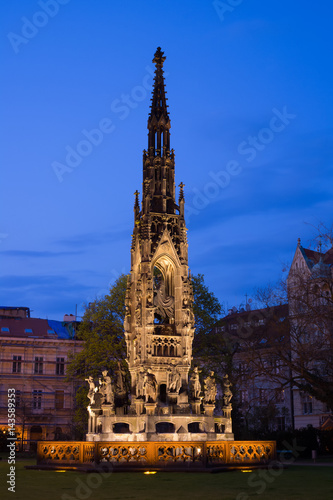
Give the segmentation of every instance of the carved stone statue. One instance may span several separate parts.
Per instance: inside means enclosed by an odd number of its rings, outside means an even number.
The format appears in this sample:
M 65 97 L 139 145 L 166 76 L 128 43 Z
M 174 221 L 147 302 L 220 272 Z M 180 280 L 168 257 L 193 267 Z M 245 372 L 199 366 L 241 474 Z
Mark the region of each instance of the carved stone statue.
M 148 369 L 146 375 L 145 373 L 143 388 L 144 386 L 145 400 L 145 401 L 149 403 L 154 402 L 152 403 L 156 402 L 157 396 L 157 381 L 155 376 L 150 369 Z
M 224 389 L 223 400 L 224 406 L 229 406 L 230 404 L 231 398 L 232 400 L 233 395 L 230 389 L 230 388 L 232 385 L 232 384 L 229 379 L 227 373 L 223 378 L 223 383 Z
M 195 367 L 192 374 L 190 379 L 191 383 L 192 391 L 192 395 L 194 399 L 199 399 L 201 394 L 201 385 L 199 375 L 201 372 L 198 367 Z
M 214 375 L 214 371 L 211 371 L 209 376 L 204 380 L 204 391 L 205 395 L 204 398 L 206 403 L 214 404 L 215 402 L 216 397 L 217 393 L 216 383 Z
M 180 373 L 179 372 L 176 367 L 173 366 L 173 367 L 168 370 L 168 383 L 167 388 L 168 386 L 168 391 L 174 393 L 178 394 L 181 387 L 182 382 L 182 378 Z
M 90 405 L 93 405 L 95 401 L 94 398 L 96 390 L 96 389 L 93 377 L 91 376 L 90 376 L 86 379 L 85 379 L 89 384 L 89 390 L 87 396 L 90 401 Z
M 116 373 L 117 377 L 116 382 L 116 389 L 117 395 L 121 396 L 125 394 L 126 394 L 126 386 L 125 381 L 126 373 L 119 360 L 118 363 L 118 369 Z
M 174 297 L 167 295 L 164 281 L 162 280 L 159 285 L 155 292 L 154 300 L 154 304 L 156 307 L 156 311 L 163 319 L 170 318 L 174 318 Z
M 144 384 L 145 374 L 144 369 L 145 368 L 141 367 L 139 373 L 137 373 L 137 377 L 136 394 L 137 398 L 144 398 L 145 394 L 144 388 Z
M 113 405 L 114 403 L 114 392 L 112 386 L 112 380 L 110 376 L 108 375 L 108 371 L 106 370 L 102 372 L 103 377 L 99 379 L 100 385 L 99 392 L 103 395 L 104 399 L 104 401 L 102 402 Z

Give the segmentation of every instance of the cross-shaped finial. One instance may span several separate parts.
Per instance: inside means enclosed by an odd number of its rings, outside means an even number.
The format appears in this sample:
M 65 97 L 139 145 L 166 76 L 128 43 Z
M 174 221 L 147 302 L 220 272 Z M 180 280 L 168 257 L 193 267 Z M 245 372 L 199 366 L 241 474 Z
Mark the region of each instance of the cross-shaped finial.
M 154 58 L 152 62 L 157 66 L 158 66 L 162 67 L 164 62 L 166 58 L 164 55 L 164 52 L 161 51 L 161 47 L 158 47 L 154 55 Z

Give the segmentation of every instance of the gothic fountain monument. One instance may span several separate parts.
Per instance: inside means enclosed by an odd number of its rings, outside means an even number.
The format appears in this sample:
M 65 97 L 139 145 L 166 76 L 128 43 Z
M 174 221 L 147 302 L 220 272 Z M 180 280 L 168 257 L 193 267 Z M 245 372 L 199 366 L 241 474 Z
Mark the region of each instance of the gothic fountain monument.
M 124 329 L 127 348 L 127 361 L 131 380 L 130 401 L 123 367 L 121 362 L 113 374 L 104 369 L 98 381 L 88 376 L 89 420 L 86 441 L 39 441 L 37 449 L 37 468 L 44 467 L 59 469 L 78 467 L 84 470 L 113 470 L 116 466 L 120 470 L 150 469 L 178 468 L 239 467 L 265 466 L 276 457 L 276 443 L 272 441 L 234 441 L 232 430 L 231 384 L 226 374 L 224 380 L 222 415 L 217 413 L 216 406 L 217 390 L 214 371 L 203 377 L 204 370 L 192 364 L 192 345 L 195 327 L 191 278 L 188 266 L 188 247 L 184 214 L 184 183 L 179 184 L 178 204 L 176 200 L 174 151 L 170 147 L 170 121 L 166 101 L 163 67 L 165 58 L 159 47 L 153 60 L 156 66 L 150 114 L 148 120 L 148 149 L 143 152 L 143 187 L 141 207 L 139 203 L 139 193 L 135 192 L 134 219 L 131 252 L 131 270 L 127 285 Z
M 188 247 L 184 214 L 184 183 L 179 184 L 178 204 L 176 200 L 174 149 L 170 149 L 170 124 L 163 72 L 164 54 L 158 47 L 153 61 L 156 66 L 148 125 L 148 149 L 143 152 L 143 185 L 141 208 L 139 202 L 139 193 L 135 192 L 134 215 L 134 225 L 131 250 L 131 271 L 127 286 L 124 328 L 127 347 L 127 361 L 131 379 L 131 399 L 129 405 L 125 398 L 124 374 L 120 365 L 115 382 L 105 370 L 97 383 L 89 376 L 89 424 L 87 441 L 119 442 L 140 441 L 224 441 L 233 440 L 231 412 L 231 385 L 226 374 L 224 380 L 223 415 L 215 415 L 216 385 L 213 371 L 203 381 L 199 367 L 194 367 L 189 376 L 192 360 L 192 344 L 195 326 L 191 277 L 188 265 Z

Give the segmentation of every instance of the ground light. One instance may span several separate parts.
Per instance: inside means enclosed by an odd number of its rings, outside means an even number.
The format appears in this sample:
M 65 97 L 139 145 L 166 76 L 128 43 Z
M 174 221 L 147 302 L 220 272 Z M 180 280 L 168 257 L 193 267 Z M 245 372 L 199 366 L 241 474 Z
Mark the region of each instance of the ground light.
M 156 474 L 156 471 L 145 471 L 144 473 L 145 475 Z

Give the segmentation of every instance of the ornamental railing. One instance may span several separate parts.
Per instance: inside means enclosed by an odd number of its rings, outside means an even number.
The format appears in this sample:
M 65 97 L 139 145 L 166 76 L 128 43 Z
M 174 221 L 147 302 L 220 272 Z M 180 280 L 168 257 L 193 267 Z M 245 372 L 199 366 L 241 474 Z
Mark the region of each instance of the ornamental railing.
M 230 466 L 252 464 L 266 464 L 276 458 L 276 441 L 218 441 L 196 442 L 191 441 L 185 442 L 67 442 L 39 441 L 37 451 L 37 464 L 77 466 L 102 463 L 107 464 L 111 467 L 144 467 L 151 466 L 162 468 L 170 466 L 199 467 L 230 465 Z

